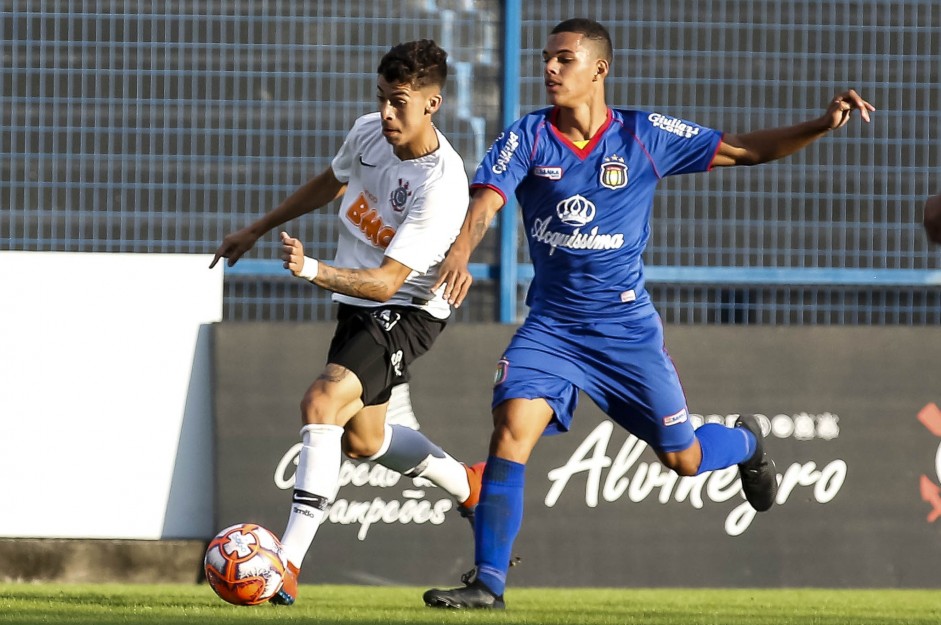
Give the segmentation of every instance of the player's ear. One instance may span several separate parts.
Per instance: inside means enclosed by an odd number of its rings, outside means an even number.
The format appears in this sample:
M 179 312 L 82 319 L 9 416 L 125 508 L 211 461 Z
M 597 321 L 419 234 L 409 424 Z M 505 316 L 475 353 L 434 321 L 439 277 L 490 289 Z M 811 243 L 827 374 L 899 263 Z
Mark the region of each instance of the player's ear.
M 443 101 L 443 96 L 439 93 L 432 96 L 428 98 L 426 102 L 425 111 L 424 111 L 426 115 L 432 115 L 437 112 L 440 108 Z
M 596 72 L 594 78 L 594 80 L 602 79 L 607 76 L 609 69 L 609 64 L 607 60 L 603 59 L 598 59 L 596 62 Z

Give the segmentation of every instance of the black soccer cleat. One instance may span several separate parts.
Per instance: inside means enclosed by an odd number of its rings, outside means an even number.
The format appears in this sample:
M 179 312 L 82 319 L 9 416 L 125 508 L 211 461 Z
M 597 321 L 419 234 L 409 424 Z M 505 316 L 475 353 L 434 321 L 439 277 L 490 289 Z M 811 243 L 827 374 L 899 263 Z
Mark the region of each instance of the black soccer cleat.
M 764 452 L 762 431 L 757 418 L 753 415 L 742 415 L 735 422 L 735 428 L 745 428 L 753 434 L 756 440 L 756 449 L 751 458 L 738 465 L 743 489 L 746 499 L 755 510 L 759 512 L 766 511 L 772 507 L 775 501 L 778 486 L 775 466 L 773 460 Z
M 422 598 L 427 606 L 436 608 L 453 609 L 505 609 L 505 603 L 502 595 L 498 596 L 477 579 L 462 587 L 451 589 L 432 589 L 425 592 Z

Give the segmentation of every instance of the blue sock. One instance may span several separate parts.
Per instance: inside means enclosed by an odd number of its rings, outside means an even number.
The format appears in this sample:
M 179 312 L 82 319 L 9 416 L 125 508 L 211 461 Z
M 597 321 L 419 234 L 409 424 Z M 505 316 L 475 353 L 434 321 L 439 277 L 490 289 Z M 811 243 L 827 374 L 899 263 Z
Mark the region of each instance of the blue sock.
M 525 465 L 496 457 L 489 456 L 483 475 L 481 496 L 475 512 L 475 541 L 477 578 L 499 597 L 504 593 L 513 543 L 520 529 L 523 516 Z
M 706 423 L 695 431 L 702 450 L 702 460 L 697 474 L 728 467 L 741 463 L 750 458 L 756 452 L 757 442 L 753 434 L 744 427 L 730 428 L 717 423 Z

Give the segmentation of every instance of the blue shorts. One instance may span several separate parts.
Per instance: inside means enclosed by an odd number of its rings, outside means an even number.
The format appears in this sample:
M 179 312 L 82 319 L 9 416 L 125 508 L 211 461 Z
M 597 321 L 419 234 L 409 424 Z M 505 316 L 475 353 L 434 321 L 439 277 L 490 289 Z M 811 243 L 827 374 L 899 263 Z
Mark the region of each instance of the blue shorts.
M 493 394 L 493 408 L 509 399 L 546 399 L 555 415 L 544 433 L 552 434 L 569 430 L 578 399 L 578 391 L 582 390 L 615 422 L 650 445 L 656 451 L 673 452 L 687 449 L 694 441 L 694 431 L 688 416 L 685 397 L 675 367 L 664 347 L 662 325 L 656 310 L 650 305 L 650 314 L 639 315 L 626 322 L 605 321 L 577 323 L 531 314 L 516 332 L 498 365 Z

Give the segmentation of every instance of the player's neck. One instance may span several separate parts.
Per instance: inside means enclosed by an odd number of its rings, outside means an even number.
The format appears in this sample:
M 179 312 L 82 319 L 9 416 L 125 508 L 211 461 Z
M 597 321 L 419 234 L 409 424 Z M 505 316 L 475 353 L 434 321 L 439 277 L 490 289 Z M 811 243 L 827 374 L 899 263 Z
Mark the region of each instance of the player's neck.
M 573 141 L 586 141 L 592 138 L 605 123 L 608 115 L 608 107 L 602 98 L 600 101 L 582 103 L 574 107 L 558 107 L 554 123 L 557 129 L 565 136 Z
M 436 131 L 433 125 L 429 124 L 427 128 L 407 144 L 403 144 L 394 148 L 395 155 L 401 160 L 410 160 L 420 158 L 429 154 L 435 151 L 439 148 L 439 143 Z

